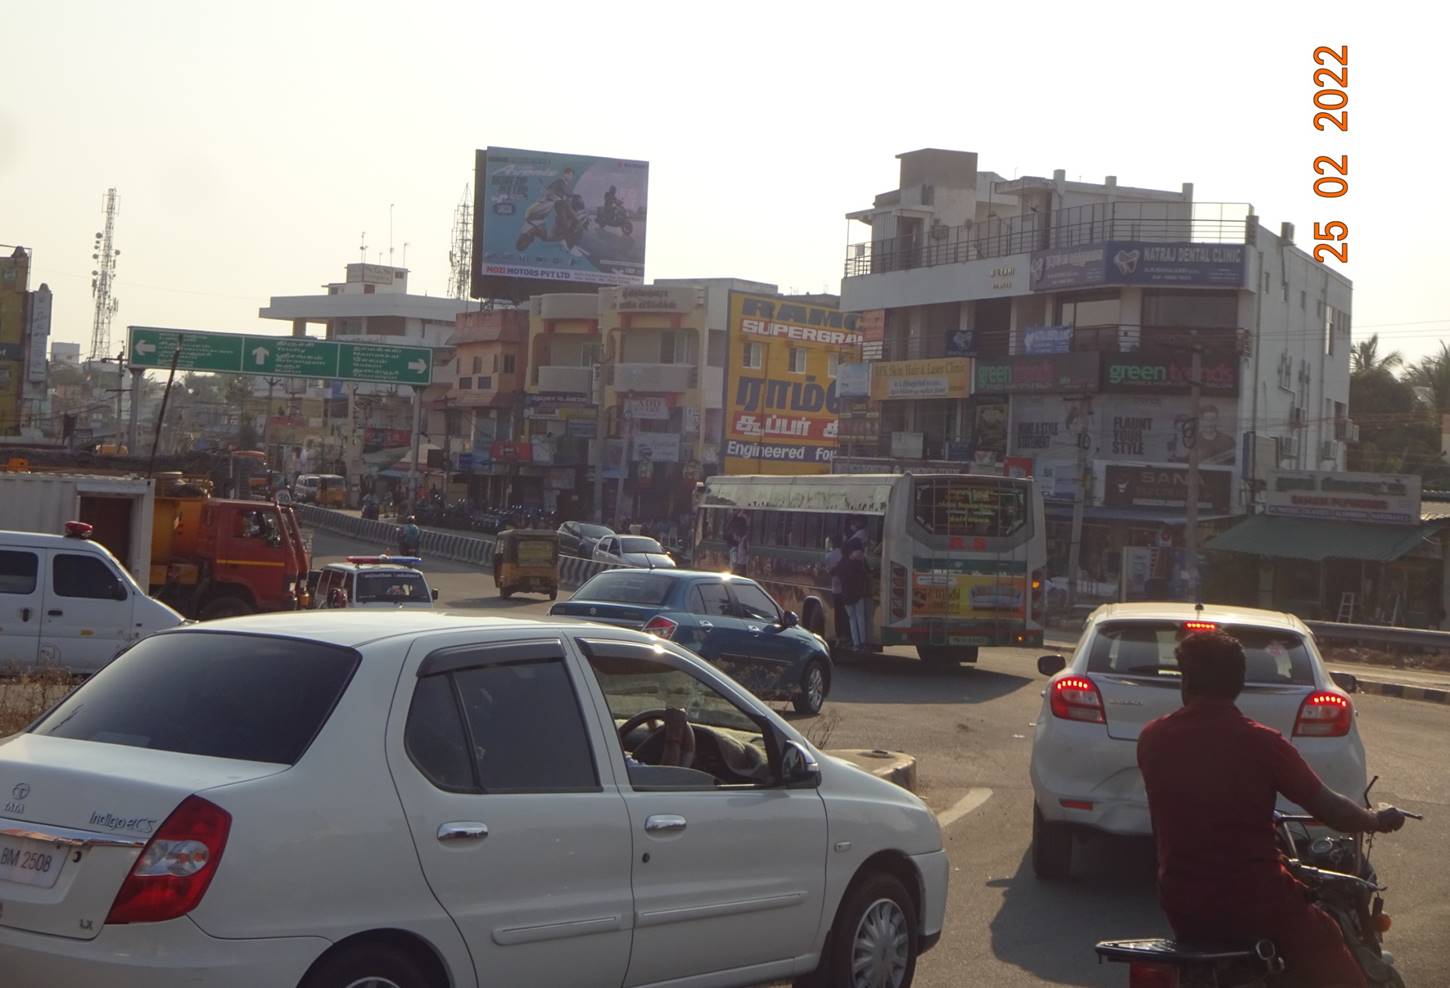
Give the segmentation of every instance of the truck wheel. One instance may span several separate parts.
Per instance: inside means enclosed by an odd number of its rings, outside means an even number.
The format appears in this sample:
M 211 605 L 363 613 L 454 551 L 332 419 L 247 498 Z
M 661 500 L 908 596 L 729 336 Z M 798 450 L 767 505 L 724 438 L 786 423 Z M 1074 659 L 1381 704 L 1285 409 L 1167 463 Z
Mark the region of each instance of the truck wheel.
M 227 595 L 213 599 L 201 609 L 199 616 L 202 621 L 217 620 L 247 615 L 253 613 L 251 606 L 244 600 L 235 596 Z
M 1034 874 L 1040 879 L 1051 881 L 1061 881 L 1070 878 L 1073 852 L 1073 831 L 1064 824 L 1047 822 L 1034 802 L 1032 828 L 1032 845 L 1031 849 Z

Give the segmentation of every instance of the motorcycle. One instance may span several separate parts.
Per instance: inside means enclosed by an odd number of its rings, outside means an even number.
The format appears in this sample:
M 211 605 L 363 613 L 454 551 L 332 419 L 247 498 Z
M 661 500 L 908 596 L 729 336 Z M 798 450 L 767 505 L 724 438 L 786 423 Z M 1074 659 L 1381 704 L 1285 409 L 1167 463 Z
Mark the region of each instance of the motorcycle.
M 572 194 L 567 197 L 537 203 L 526 212 L 524 227 L 516 241 L 516 251 L 526 251 L 535 241 L 546 242 L 561 242 L 572 251 L 580 240 L 589 222 L 584 201 L 580 195 Z M 551 215 L 553 219 L 553 230 L 548 228 Z
M 595 213 L 596 225 L 602 229 L 613 227 L 619 228 L 624 237 L 631 237 L 633 232 L 633 224 L 623 206 L 617 203 L 603 205 L 597 208 Z
M 1369 861 L 1374 835 L 1336 835 L 1313 838 L 1307 828 L 1315 820 L 1312 816 L 1283 814 L 1276 811 L 1273 816 L 1289 871 L 1309 889 L 1311 899 L 1340 925 L 1344 940 L 1370 984 L 1376 988 L 1404 988 L 1404 982 L 1393 965 L 1392 955 L 1382 949 L 1383 933 L 1391 927 L 1381 893 L 1385 891 Z M 1162 988 L 1273 988 L 1283 983 L 1285 964 L 1272 940 L 1262 939 L 1247 945 L 1196 945 L 1162 938 L 1101 941 L 1095 947 L 1099 960 L 1129 964 L 1130 984 Z M 1376 775 L 1364 792 L 1365 806 L 1369 806 L 1369 793 L 1378 779 Z M 1407 818 L 1421 820 L 1422 815 L 1402 811 Z M 1302 836 L 1296 841 L 1295 826 Z

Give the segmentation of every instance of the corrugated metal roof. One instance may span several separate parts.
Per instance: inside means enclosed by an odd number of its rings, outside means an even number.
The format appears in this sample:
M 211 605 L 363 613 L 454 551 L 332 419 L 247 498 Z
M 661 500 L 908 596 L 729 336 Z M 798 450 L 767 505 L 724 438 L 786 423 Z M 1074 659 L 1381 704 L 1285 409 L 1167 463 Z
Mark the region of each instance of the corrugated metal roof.
M 1427 501 L 1422 501 L 1421 518 L 1423 522 L 1445 522 L 1450 521 L 1450 501 Z
M 1432 526 L 1412 526 L 1371 524 L 1302 518 L 1255 515 L 1213 538 L 1205 545 L 1205 549 L 1267 557 L 1321 561 L 1328 558 L 1365 560 L 1387 562 L 1397 559 L 1419 546 L 1421 542 L 1435 537 L 1436 529 Z

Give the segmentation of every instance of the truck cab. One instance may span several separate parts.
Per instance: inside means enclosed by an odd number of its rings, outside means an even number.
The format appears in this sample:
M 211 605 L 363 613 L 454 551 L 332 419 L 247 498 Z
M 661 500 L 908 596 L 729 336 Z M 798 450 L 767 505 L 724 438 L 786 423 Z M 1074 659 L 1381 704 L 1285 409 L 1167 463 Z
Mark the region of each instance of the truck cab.
M 92 525 L 70 521 L 63 535 L 26 532 L 0 532 L 0 663 L 14 663 L 23 668 L 46 664 L 64 667 L 75 673 L 92 673 L 102 668 L 123 649 L 149 633 L 182 624 L 184 618 L 168 605 L 150 597 L 105 546 L 91 540 Z

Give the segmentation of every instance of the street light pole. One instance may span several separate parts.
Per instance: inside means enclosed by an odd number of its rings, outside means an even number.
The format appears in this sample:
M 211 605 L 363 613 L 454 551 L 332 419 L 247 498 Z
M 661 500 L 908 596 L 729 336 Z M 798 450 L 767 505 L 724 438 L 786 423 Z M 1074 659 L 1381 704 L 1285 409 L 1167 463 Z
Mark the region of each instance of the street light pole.
M 1195 603 L 1202 603 L 1198 555 L 1198 519 L 1201 449 L 1199 441 L 1199 426 L 1201 405 L 1202 347 L 1197 343 L 1195 332 L 1193 338 L 1191 369 L 1191 395 L 1190 426 L 1192 439 L 1189 445 L 1189 475 L 1187 481 L 1187 492 L 1185 518 L 1185 547 L 1190 585 L 1189 589 Z

